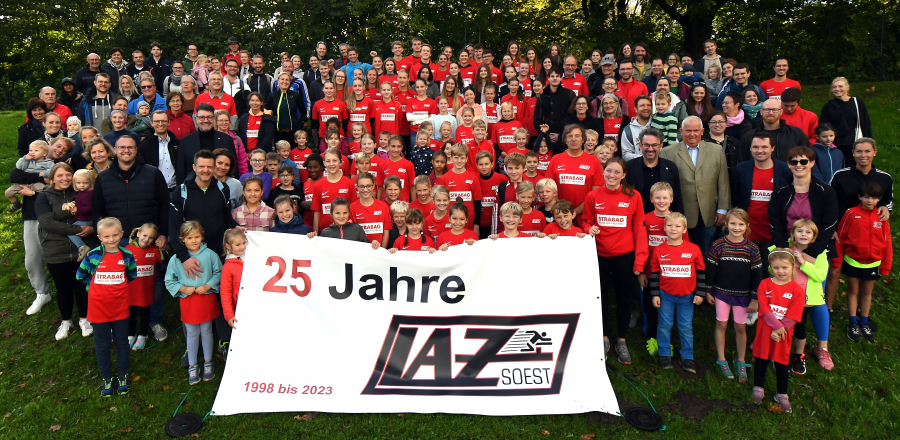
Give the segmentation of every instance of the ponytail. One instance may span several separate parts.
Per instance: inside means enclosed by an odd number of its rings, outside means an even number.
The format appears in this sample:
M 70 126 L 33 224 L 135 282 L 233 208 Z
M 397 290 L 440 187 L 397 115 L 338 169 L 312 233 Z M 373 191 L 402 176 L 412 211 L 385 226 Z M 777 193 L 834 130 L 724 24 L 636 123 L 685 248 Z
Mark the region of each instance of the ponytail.
M 457 197 L 455 203 L 451 207 L 449 211 L 450 215 L 455 211 L 459 211 L 463 213 L 468 221 L 469 214 L 468 208 L 461 197 Z

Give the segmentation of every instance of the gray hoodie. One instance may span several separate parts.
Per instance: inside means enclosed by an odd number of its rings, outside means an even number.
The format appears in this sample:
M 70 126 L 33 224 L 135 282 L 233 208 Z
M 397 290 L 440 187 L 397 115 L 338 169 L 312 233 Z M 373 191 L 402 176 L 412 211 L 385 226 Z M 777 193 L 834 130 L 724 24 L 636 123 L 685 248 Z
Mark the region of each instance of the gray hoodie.
M 642 152 L 639 146 L 638 147 L 639 136 L 642 131 L 650 127 L 650 120 L 649 118 L 646 125 L 640 125 L 636 116 L 631 121 L 623 131 L 621 143 L 622 155 L 623 158 L 626 162 L 638 157 L 642 157 Z

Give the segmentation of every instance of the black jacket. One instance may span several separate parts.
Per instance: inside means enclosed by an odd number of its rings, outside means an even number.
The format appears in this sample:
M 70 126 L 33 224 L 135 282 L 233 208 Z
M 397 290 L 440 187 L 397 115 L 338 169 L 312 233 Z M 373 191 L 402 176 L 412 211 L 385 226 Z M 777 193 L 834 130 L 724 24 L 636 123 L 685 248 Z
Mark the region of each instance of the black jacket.
M 571 124 L 576 124 L 587 130 L 594 130 L 598 132 L 599 136 L 599 141 L 602 142 L 604 129 L 603 121 L 588 114 L 584 120 L 580 120 L 574 115 L 570 114 L 563 120 L 562 125 L 564 127 Z M 628 124 L 623 121 L 623 126 Z
M 730 174 L 731 201 L 733 206 L 746 210 L 748 209 L 751 199 L 751 195 L 755 165 L 755 160 L 750 160 L 737 164 Z M 773 160 L 774 164 L 773 179 L 773 188 L 778 189 L 793 182 L 793 176 L 786 162 Z
M 102 63 L 100 67 L 100 71 L 106 73 L 110 76 L 110 80 L 111 84 L 110 90 L 119 93 L 120 77 L 127 74 L 127 68 L 128 64 L 123 61 L 122 67 L 120 70 L 111 64 L 109 60 L 107 60 Z
M 89 89 L 94 87 L 93 81 L 94 82 L 96 74 L 103 70 L 98 68 L 98 71 L 90 71 L 90 65 L 87 65 L 83 68 L 78 70 L 73 78 L 75 90 L 86 95 Z
M 143 159 L 146 164 L 159 168 L 159 139 L 155 133 L 148 136 L 137 145 L 137 154 Z M 177 159 L 180 142 L 173 132 L 168 131 L 169 140 L 167 150 L 172 161 L 173 169 Z
M 540 133 L 540 125 L 544 124 L 548 125 L 551 133 L 561 134 L 564 127 L 562 123 L 569 114 L 568 109 L 576 95 L 573 91 L 566 89 L 560 85 L 554 93 L 549 86 L 545 88 L 542 94 L 538 96 L 534 111 L 534 117 L 532 122 L 536 130 Z
M 836 193 L 839 212 L 843 215 L 843 213 L 851 208 L 859 205 L 860 201 L 858 195 L 859 189 L 864 182 L 872 181 L 880 185 L 883 192 L 883 196 L 876 205 L 879 207 L 884 206 L 892 211 L 893 205 L 893 193 L 892 176 L 888 173 L 874 167 L 868 174 L 864 174 L 854 166 L 841 169 L 835 172 L 829 184 Z
M 804 251 L 808 255 L 816 257 L 827 249 L 830 253 L 829 258 L 836 256 L 836 249 L 832 238 L 840 218 L 835 191 L 829 186 L 813 177 L 810 185 L 808 198 L 812 215 L 811 219 L 817 226 L 819 231 L 817 239 Z M 776 190 L 771 197 L 768 210 L 772 239 L 772 243 L 778 247 L 788 247 L 789 229 L 787 222 L 787 211 L 796 194 L 792 181 L 786 185 Z
M 274 151 L 274 135 L 276 131 L 276 120 L 274 114 L 265 114 L 262 118 L 259 129 L 256 147 L 268 152 Z M 248 112 L 240 117 L 237 128 L 237 134 L 240 138 L 245 146 L 248 146 L 247 131 L 250 116 Z
M 774 137 L 774 150 L 772 154 L 772 159 L 779 161 L 788 161 L 787 152 L 798 146 L 804 146 L 809 147 L 809 139 L 801 129 L 787 124 L 785 120 L 780 120 L 780 127 L 776 130 L 765 130 L 761 125 L 754 130 L 750 130 L 742 133 L 741 140 L 741 146 L 738 152 L 738 162 L 741 162 L 752 159 L 750 152 L 750 147 L 752 143 L 753 137 L 757 132 L 767 131 Z
M 44 179 L 37 174 L 33 173 L 29 173 L 15 168 L 14 167 L 10 174 L 9 181 L 16 184 L 25 185 L 36 183 L 46 183 Z M 40 193 L 33 196 L 22 196 L 22 221 L 33 220 L 37 220 L 34 208 L 36 198 Z
M 81 232 L 81 226 L 74 225 L 75 217 L 70 211 L 61 209 L 64 204 L 73 202 L 76 192 L 72 187 L 65 190 L 52 189 L 48 186 L 37 196 L 34 209 L 40 226 L 39 237 L 44 262 L 48 264 L 58 264 L 78 261 L 78 248 L 69 240 L 68 235 L 74 235 Z M 84 237 L 85 244 L 94 247 L 99 243 L 91 236 Z
M 238 226 L 231 215 L 230 194 L 229 187 L 214 179 L 206 191 L 201 190 L 196 183 L 193 171 L 187 180 L 183 183 L 186 200 L 182 197 L 182 190 L 180 186 L 171 193 L 171 202 L 169 206 L 169 229 L 177 234 L 184 222 L 191 220 L 200 222 L 204 230 L 204 239 L 209 249 L 213 250 L 217 255 L 221 255 L 223 250 L 222 245 L 224 235 L 226 230 Z M 174 251 L 179 259 L 183 262 L 191 257 L 181 241 L 173 237 L 170 242 Z
M 163 83 L 165 79 L 172 74 L 172 67 L 170 62 L 163 56 L 161 56 L 159 62 L 155 61 L 152 54 L 145 59 L 145 65 L 151 67 L 153 75 L 156 82 L 157 90 L 162 91 L 163 89 Z M 186 73 L 190 75 L 190 72 Z
M 308 84 L 308 93 L 310 102 L 315 103 L 324 98 L 324 89 L 323 91 L 324 84 L 321 80 L 320 78 Z M 272 111 L 267 102 L 266 108 Z
M 18 157 L 21 157 L 29 153 L 29 145 L 33 142 L 37 140 L 43 139 L 44 129 L 42 125 L 36 123 L 36 121 L 28 120 L 18 128 L 18 142 L 17 140 Z
M 272 86 L 275 81 L 272 76 L 265 73 L 261 74 L 252 73 L 247 76 L 245 80 L 251 92 L 257 92 L 261 94 L 263 103 L 266 102 L 272 90 Z
M 286 98 L 288 103 L 292 125 L 292 127 L 277 127 L 280 129 L 291 129 L 292 133 L 298 130 L 302 129 L 307 120 L 306 109 L 303 98 L 298 92 L 288 90 Z M 276 126 L 278 117 L 277 113 L 279 109 L 278 105 L 281 98 L 281 94 L 280 89 L 272 92 L 266 101 L 265 106 L 266 110 L 271 110 L 276 119 Z
M 819 123 L 829 123 L 834 127 L 836 136 L 834 141 L 834 145 L 848 146 L 852 145 L 855 140 L 855 134 L 858 120 L 863 136 L 868 137 L 873 137 L 871 123 L 867 109 L 862 99 L 858 98 L 853 98 L 845 102 L 839 99 L 834 98 L 823 105 L 821 113 L 819 117 Z M 857 115 L 856 109 L 857 105 L 859 109 L 859 115 Z
M 194 155 L 201 150 L 200 131 L 196 131 L 185 136 L 181 139 L 177 154 L 175 161 L 176 179 L 177 184 L 183 183 L 189 174 L 193 172 L 193 165 Z M 227 134 L 213 130 L 214 141 L 213 143 L 214 147 L 212 151 L 221 148 L 230 150 L 234 154 L 236 154 L 234 140 Z M 240 176 L 234 175 L 235 179 Z
M 637 157 L 627 162 L 627 168 L 626 181 L 630 184 L 642 195 L 643 207 L 645 213 L 651 212 L 655 209 L 652 203 L 650 195 L 650 189 L 655 182 L 645 182 L 643 172 L 645 168 L 642 157 Z M 673 200 L 670 206 L 670 211 L 683 213 L 683 206 L 681 194 L 680 177 L 677 166 L 670 160 L 659 158 L 657 167 L 660 169 L 660 180 L 669 183 L 673 190 L 674 195 Z
M 165 180 L 161 172 L 155 167 L 145 163 L 140 156 L 136 156 L 134 165 L 126 172 L 119 168 L 118 160 L 112 160 L 109 169 L 98 174 L 92 197 L 93 210 L 92 215 L 95 228 L 100 219 L 111 216 L 119 219 L 126 234 L 146 223 L 152 223 L 158 226 L 161 235 L 168 236 L 168 208 L 169 194 Z

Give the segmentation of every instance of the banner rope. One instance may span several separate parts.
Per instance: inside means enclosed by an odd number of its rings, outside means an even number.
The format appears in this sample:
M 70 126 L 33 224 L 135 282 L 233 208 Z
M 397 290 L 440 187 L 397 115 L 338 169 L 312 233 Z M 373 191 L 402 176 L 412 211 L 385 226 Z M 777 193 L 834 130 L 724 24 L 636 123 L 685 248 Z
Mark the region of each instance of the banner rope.
M 622 375 L 613 370 L 606 366 L 607 371 L 611 372 L 624 380 L 629 384 L 643 396 L 650 406 L 654 413 L 659 414 L 655 407 L 650 400 L 646 394 L 642 391 L 631 381 Z M 665 431 L 667 427 L 663 424 L 660 429 L 660 431 Z M 621 412 L 617 412 L 617 414 L 624 418 L 625 416 Z

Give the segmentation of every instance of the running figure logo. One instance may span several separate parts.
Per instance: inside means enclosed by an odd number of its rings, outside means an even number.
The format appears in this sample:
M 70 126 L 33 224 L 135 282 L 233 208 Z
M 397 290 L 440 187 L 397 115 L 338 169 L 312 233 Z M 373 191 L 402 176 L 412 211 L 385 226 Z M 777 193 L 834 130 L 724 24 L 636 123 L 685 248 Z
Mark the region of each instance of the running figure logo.
M 540 332 L 533 330 L 524 330 L 520 329 L 510 340 L 500 352 L 500 354 L 511 353 L 534 353 L 539 354 L 543 352 L 540 346 L 552 346 L 552 338 L 548 337 L 546 332 Z

